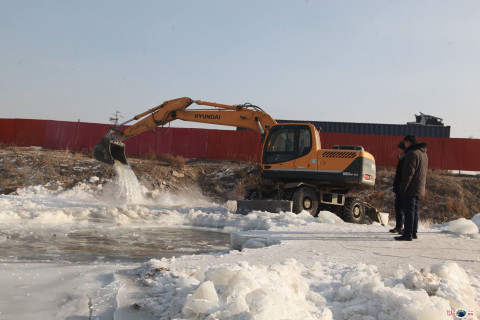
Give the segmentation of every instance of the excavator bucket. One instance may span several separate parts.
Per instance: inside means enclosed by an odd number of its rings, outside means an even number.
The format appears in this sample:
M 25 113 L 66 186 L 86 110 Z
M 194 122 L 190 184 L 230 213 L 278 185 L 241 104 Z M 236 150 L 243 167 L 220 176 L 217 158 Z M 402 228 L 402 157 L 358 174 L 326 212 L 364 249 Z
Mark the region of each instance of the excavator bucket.
M 119 161 L 124 164 L 128 164 L 125 154 L 125 146 L 122 142 L 111 139 L 107 137 L 103 137 L 98 144 L 94 147 L 94 155 L 95 159 L 101 162 L 112 165 L 114 164 L 115 160 Z

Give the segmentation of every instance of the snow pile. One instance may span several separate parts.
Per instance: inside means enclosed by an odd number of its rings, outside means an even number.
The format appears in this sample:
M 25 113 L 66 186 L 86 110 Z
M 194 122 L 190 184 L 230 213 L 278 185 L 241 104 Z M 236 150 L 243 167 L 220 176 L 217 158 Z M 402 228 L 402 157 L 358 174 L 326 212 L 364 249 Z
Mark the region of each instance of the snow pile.
M 158 318 L 171 318 L 192 319 L 205 318 L 208 314 L 210 319 L 332 319 L 331 312 L 325 308 L 315 306 L 314 302 L 309 299 L 310 291 L 307 279 L 300 274 L 304 267 L 293 258 L 267 267 L 263 266 L 252 266 L 245 262 L 227 266 L 216 267 L 205 270 L 181 270 L 173 272 L 168 269 L 168 260 L 152 260 L 132 272 L 141 277 L 144 284 L 153 287 L 155 292 L 162 292 L 161 297 L 151 298 L 137 302 L 138 307 Z
M 345 223 L 344 222 L 343 220 L 336 215 L 328 211 L 320 211 L 317 217 L 318 221 L 322 223 L 341 224 Z
M 436 295 L 445 299 L 448 300 L 452 309 L 464 308 L 467 306 L 478 315 L 480 311 L 480 306 L 475 300 L 475 293 L 470 283 L 469 277 L 463 269 L 454 262 L 446 262 L 446 263 L 434 265 L 431 272 L 437 275 L 442 279 L 437 290 Z
M 318 262 L 309 267 L 291 258 L 269 266 L 251 265 L 245 262 L 208 268 L 171 270 L 169 260 L 153 260 L 130 272 L 138 277 L 142 284 L 149 287 L 154 297 L 142 299 L 135 304 L 137 308 L 157 318 L 198 319 L 343 319 L 420 319 L 425 320 L 450 319 L 446 311 L 468 306 L 478 314 L 479 308 L 475 301 L 474 291 L 464 270 L 455 263 L 448 262 L 432 266 L 431 271 L 411 269 L 403 278 L 394 278 L 382 277 L 375 266 L 360 263 L 356 266 L 336 265 Z
M 472 220 L 468 220 L 464 218 L 457 219 L 449 222 L 445 224 L 437 225 L 437 227 L 444 231 L 460 235 L 476 237 L 476 238 L 480 237 L 478 224 L 480 220 L 477 216 L 480 216 L 478 213 Z M 473 219 L 478 222 L 476 224 Z

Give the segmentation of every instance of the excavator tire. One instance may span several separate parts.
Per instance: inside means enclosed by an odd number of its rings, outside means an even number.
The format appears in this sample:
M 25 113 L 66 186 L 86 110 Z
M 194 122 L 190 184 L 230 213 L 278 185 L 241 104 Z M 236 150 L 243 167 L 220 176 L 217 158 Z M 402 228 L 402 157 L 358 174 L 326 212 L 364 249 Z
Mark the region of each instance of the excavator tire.
M 358 198 L 352 197 L 346 197 L 344 206 L 341 209 L 342 214 L 341 215 L 342 219 L 346 222 L 355 223 L 363 223 L 365 216 L 365 206 L 362 200 Z
M 294 192 L 292 200 L 293 202 L 293 206 L 292 211 L 297 214 L 304 210 L 308 212 L 313 216 L 316 217 L 318 214 L 319 205 L 319 201 L 317 193 L 312 189 L 307 187 L 303 187 L 298 189 Z

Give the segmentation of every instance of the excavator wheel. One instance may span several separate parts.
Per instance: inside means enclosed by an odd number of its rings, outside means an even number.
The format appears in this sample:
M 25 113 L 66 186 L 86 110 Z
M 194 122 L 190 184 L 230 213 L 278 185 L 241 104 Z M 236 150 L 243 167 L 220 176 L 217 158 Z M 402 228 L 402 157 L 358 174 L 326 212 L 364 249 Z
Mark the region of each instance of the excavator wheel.
M 292 211 L 297 214 L 304 210 L 308 212 L 313 216 L 316 217 L 318 214 L 319 205 L 319 201 L 317 193 L 312 189 L 307 187 L 303 187 L 298 189 L 294 192 L 292 200 L 293 202 L 293 206 Z
M 359 198 L 351 197 L 346 197 L 344 206 L 341 209 L 341 216 L 345 222 L 356 223 L 363 223 L 365 216 L 365 206 L 363 202 Z

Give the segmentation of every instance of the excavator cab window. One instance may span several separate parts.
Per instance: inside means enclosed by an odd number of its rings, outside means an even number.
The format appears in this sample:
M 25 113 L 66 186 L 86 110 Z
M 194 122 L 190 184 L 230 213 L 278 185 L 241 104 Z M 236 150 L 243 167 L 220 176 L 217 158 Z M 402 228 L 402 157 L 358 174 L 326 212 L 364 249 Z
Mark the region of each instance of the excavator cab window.
M 310 130 L 308 126 L 288 125 L 283 125 L 272 128 L 268 136 L 265 145 L 263 163 L 270 164 L 283 162 L 295 159 L 303 156 L 309 153 L 312 147 L 312 139 Z
M 312 145 L 312 140 L 311 133 L 309 127 L 300 127 L 299 130 L 299 151 L 298 153 L 300 157 L 305 155 L 309 153 L 311 151 Z

